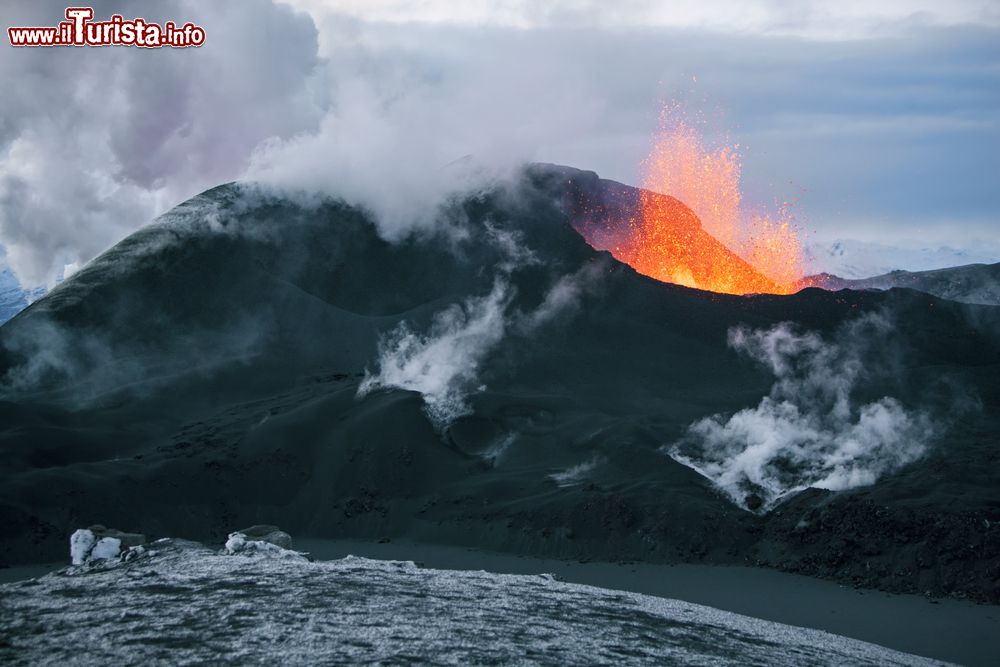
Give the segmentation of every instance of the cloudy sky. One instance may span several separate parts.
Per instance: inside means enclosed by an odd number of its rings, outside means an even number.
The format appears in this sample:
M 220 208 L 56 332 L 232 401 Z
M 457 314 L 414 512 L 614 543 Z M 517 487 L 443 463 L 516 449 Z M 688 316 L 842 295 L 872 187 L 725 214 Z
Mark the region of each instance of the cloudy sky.
M 764 204 L 790 200 L 816 256 L 815 267 L 851 273 L 895 267 L 916 269 L 972 261 L 1000 261 L 1000 4 L 992 1 L 841 0 L 837 2 L 676 0 L 464 2 L 384 0 L 229 0 L 225 2 L 94 0 L 96 15 L 196 22 L 208 32 L 205 47 L 187 50 L 114 48 L 12 49 L 4 39 L 0 59 L 0 240 L 7 262 L 25 285 L 49 285 L 160 213 L 213 184 L 244 177 L 330 192 L 370 204 L 385 220 L 403 220 L 451 177 L 445 165 L 468 154 L 501 170 L 526 159 L 566 163 L 636 184 L 661 104 L 678 100 L 705 119 L 708 139 L 740 144 L 746 197 Z M 57 24 L 66 4 L 26 0 L 3 3 L 3 26 Z

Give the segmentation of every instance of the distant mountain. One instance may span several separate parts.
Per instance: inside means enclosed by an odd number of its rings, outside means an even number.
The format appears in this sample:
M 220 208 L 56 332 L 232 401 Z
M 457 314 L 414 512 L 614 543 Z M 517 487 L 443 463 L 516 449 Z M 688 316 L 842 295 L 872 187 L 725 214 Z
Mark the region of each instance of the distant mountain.
M 0 325 L 9 320 L 35 300 L 43 295 L 46 290 L 39 288 L 32 290 L 23 290 L 13 273 L 8 269 L 1 269 L 0 274 Z
M 885 274 L 901 268 L 911 271 L 925 271 L 945 267 L 954 267 L 972 264 L 990 264 L 1000 260 L 1000 239 L 986 239 L 980 238 L 966 246 L 960 247 L 932 243 L 916 244 L 902 240 L 897 244 L 881 243 L 851 239 L 840 239 L 833 242 L 814 241 L 806 243 L 806 253 L 815 273 L 827 273 L 850 279 L 858 279 Z
M 800 287 L 818 287 L 829 290 L 851 289 L 856 290 L 874 289 L 885 290 L 900 287 L 915 289 L 939 297 L 961 302 L 988 305 L 1000 305 L 1000 264 L 975 264 L 934 270 L 913 272 L 900 270 L 869 278 L 859 279 L 847 279 L 827 273 L 804 277 L 799 283 Z

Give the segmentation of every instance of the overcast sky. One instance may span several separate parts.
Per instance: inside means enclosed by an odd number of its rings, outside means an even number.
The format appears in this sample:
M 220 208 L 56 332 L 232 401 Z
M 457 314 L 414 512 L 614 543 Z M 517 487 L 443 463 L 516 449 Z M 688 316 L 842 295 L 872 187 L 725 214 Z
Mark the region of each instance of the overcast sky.
M 197 22 L 207 30 L 206 45 L 198 49 L 13 49 L 4 41 L 0 58 L 0 239 L 10 265 L 25 284 L 50 284 L 171 206 L 217 183 L 247 176 L 339 194 L 369 204 L 388 221 L 400 221 L 447 184 L 449 162 L 470 154 L 501 169 L 523 160 L 559 161 L 635 184 L 661 104 L 676 99 L 706 119 L 711 139 L 740 144 L 747 198 L 766 204 L 789 199 L 817 249 L 839 240 L 857 256 L 878 254 L 871 267 L 930 268 L 935 262 L 1000 261 L 1000 3 L 919 1 L 759 2 L 736 1 L 496 2 L 294 0 L 290 5 L 261 0 L 137 2 L 95 1 L 95 15 Z M 65 3 L 7 1 L 0 12 L 4 26 L 58 23 Z

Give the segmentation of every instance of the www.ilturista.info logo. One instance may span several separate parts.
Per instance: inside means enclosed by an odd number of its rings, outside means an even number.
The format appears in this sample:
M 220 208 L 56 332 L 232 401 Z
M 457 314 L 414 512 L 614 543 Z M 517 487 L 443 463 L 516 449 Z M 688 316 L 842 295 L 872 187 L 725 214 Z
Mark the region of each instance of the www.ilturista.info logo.
M 120 15 L 114 15 L 107 21 L 92 21 L 95 12 L 89 7 L 70 7 L 65 10 L 65 20 L 56 26 L 44 27 L 8 27 L 9 43 L 15 47 L 96 46 L 133 46 L 147 48 L 171 47 L 178 48 L 201 46 L 205 41 L 205 29 L 188 21 L 181 27 L 171 20 L 161 25 L 138 18 L 127 20 Z

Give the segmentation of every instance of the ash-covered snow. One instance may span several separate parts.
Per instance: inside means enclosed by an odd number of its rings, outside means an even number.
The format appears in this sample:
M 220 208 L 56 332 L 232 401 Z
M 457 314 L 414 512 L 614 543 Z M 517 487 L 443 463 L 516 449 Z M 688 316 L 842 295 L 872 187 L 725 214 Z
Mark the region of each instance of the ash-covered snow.
M 95 562 L 65 569 L 42 578 L 0 586 L 0 662 L 19 664 L 166 664 L 217 663 L 288 664 L 423 663 L 446 664 L 601 664 L 826 665 L 835 664 L 926 665 L 939 663 L 831 634 L 768 622 L 679 601 L 559 582 L 550 576 L 501 575 L 482 572 L 421 569 L 411 562 L 379 561 L 350 557 L 338 561 L 310 562 L 301 558 L 262 557 L 247 551 L 236 556 L 179 540 L 163 540 L 125 552 L 137 557 Z

